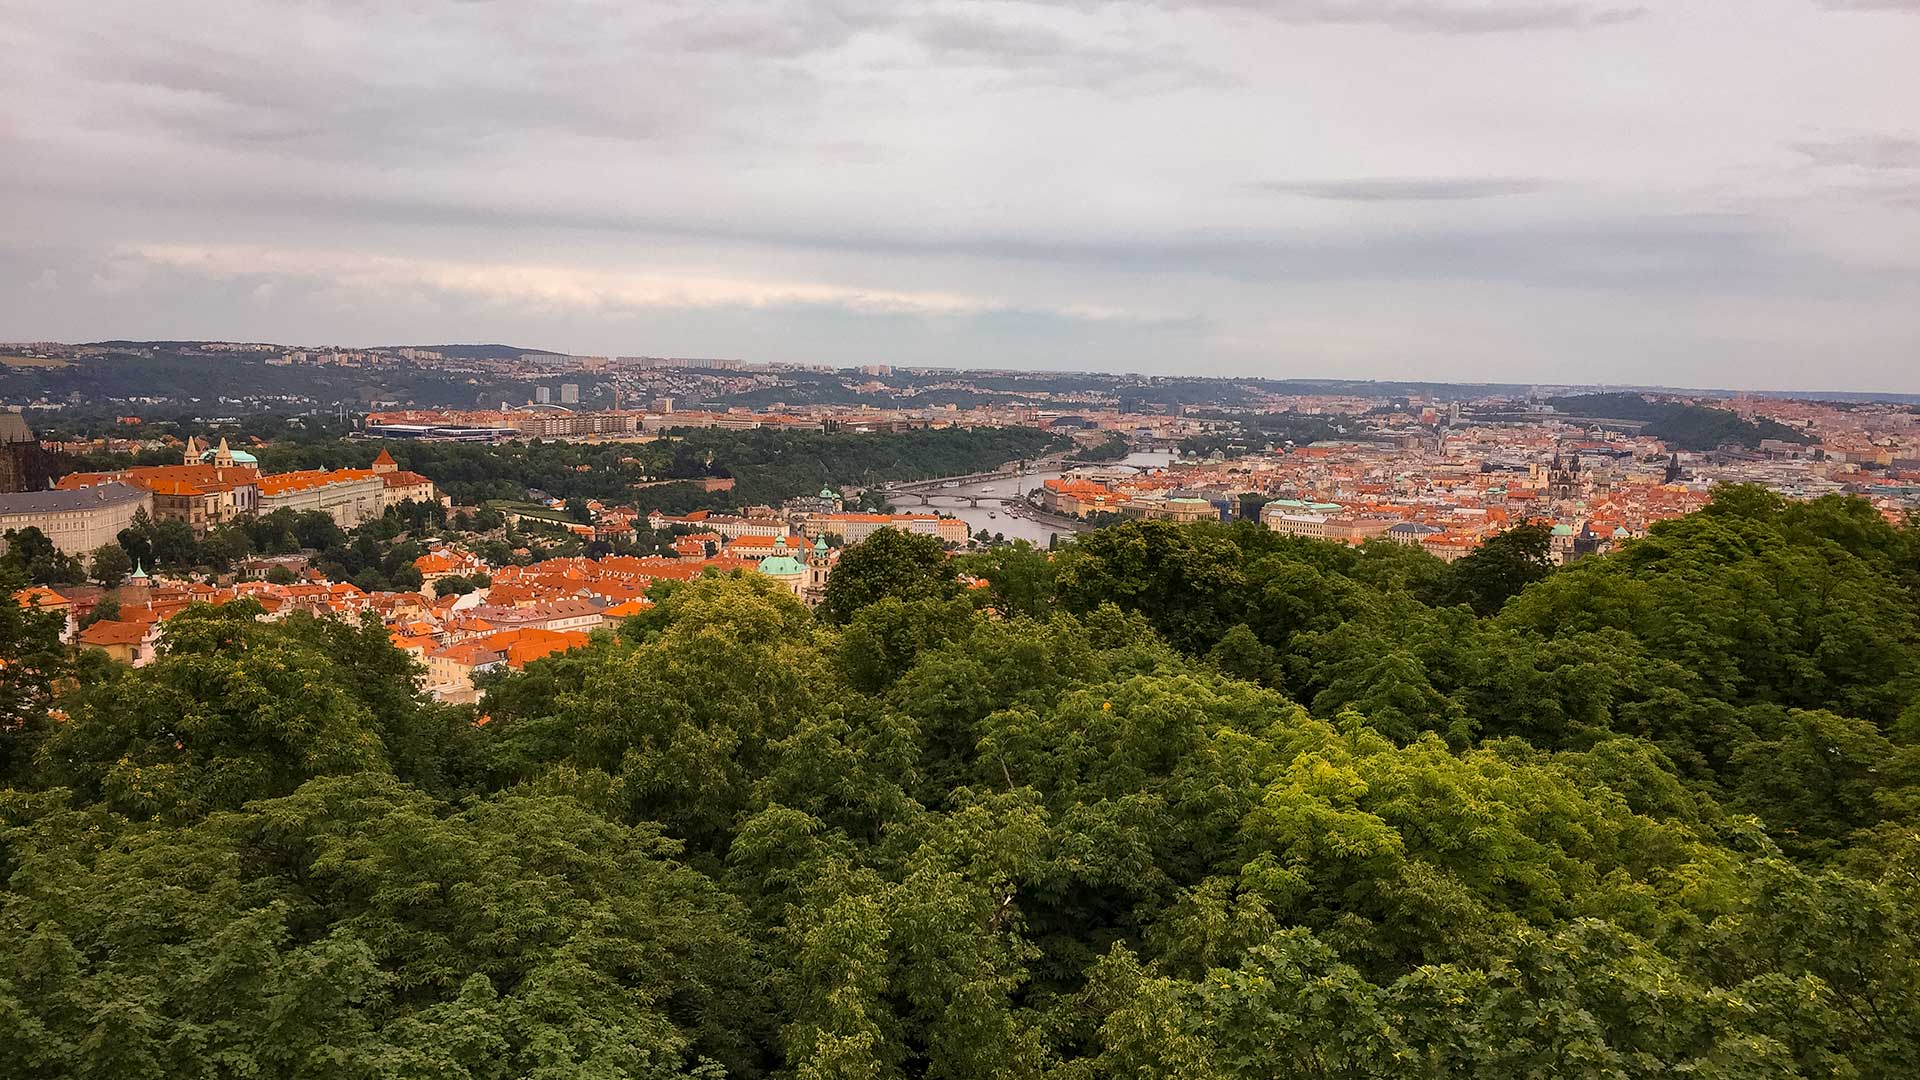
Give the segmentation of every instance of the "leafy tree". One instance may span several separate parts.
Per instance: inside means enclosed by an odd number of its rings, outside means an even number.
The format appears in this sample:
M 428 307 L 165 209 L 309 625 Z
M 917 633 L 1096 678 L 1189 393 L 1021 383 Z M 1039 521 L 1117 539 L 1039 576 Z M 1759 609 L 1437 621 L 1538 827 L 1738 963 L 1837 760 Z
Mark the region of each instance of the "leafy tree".
M 1544 524 L 1531 522 L 1514 526 L 1489 538 L 1478 547 L 1452 564 L 1451 602 L 1465 603 L 1482 615 L 1491 615 L 1529 584 L 1544 579 L 1552 570 L 1549 554 L 1551 541 L 1550 529 Z
M 28 526 L 19 530 L 8 530 L 4 537 L 5 554 L 0 559 L 33 584 L 45 585 L 82 583 L 86 578 L 85 568 L 77 559 L 62 552 L 37 527 Z
M 886 527 L 845 550 L 829 576 L 820 612 L 834 622 L 846 622 L 856 610 L 887 597 L 910 599 L 950 595 L 957 586 L 957 576 L 938 539 Z
M 135 564 L 152 569 L 156 564 L 153 554 L 153 522 L 143 506 L 135 511 L 129 527 L 120 531 L 116 539 Z
M 1059 555 L 1057 585 L 1060 602 L 1070 610 L 1086 613 L 1106 602 L 1142 612 L 1168 640 L 1180 648 L 1198 651 L 1212 647 L 1234 624 L 1244 621 L 1247 582 L 1233 541 L 1219 529 L 1181 528 L 1163 521 L 1130 522 L 1087 534 Z
M 344 533 L 331 515 L 323 511 L 300 511 L 291 524 L 292 531 L 301 547 L 319 550 L 334 548 L 344 543 Z
M 125 815 L 187 819 L 257 798 L 287 794 L 309 777 L 383 767 L 385 754 L 368 709 L 342 680 L 353 676 L 287 626 L 256 621 L 261 609 L 248 600 L 218 608 L 190 610 L 168 621 L 156 662 L 132 671 L 112 670 L 104 680 L 79 687 L 61 702 L 71 721 L 59 727 L 41 748 L 40 763 L 50 781 L 83 791 L 88 799 Z
M 12 1018 L 0 1045 L 16 1076 L 377 1074 L 398 1065 L 440 1076 L 500 1078 L 529 1075 L 670 1075 L 706 1062 L 751 1076 L 753 958 L 730 901 L 700 875 L 674 862 L 675 848 L 652 828 L 610 824 L 569 799 L 505 795 L 455 811 L 389 778 L 367 774 L 312 781 L 289 795 L 111 850 L 72 841 L 60 815 L 43 821 L 30 862 L 35 884 L 5 894 L 0 913 L 0 997 Z
M 1055 574 L 1054 564 L 1046 552 L 1035 548 L 1028 541 L 1018 540 L 1011 545 L 964 557 L 959 563 L 963 570 L 987 581 L 990 604 L 1003 616 L 1024 615 L 1042 619 L 1054 608 Z
M 169 519 L 156 524 L 151 531 L 151 549 L 156 565 L 169 568 L 181 569 L 193 567 L 201 561 L 199 543 L 188 523 L 175 519 Z
M 0 559 L 0 591 L 7 599 L 0 603 L 0 783 L 11 785 L 27 780 L 33 753 L 54 725 L 51 713 L 54 686 L 70 671 L 69 655 L 62 642 L 66 620 L 64 613 L 41 605 L 38 601 L 21 602 L 16 593 L 28 584 L 18 570 Z
M 116 588 L 133 568 L 132 560 L 121 546 L 116 543 L 103 546 L 92 554 L 89 565 L 89 576 L 102 587 L 108 589 Z

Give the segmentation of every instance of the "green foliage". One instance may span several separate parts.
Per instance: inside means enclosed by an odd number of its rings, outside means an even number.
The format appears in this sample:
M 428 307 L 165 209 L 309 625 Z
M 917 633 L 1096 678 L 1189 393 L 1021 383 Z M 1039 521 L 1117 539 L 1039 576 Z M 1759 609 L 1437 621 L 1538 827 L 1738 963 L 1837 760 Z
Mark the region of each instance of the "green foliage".
M 87 579 L 86 567 L 79 559 L 61 552 L 38 527 L 29 526 L 18 530 L 8 530 L 0 540 L 6 551 L 0 555 L 0 565 L 8 573 L 38 585 L 80 584 Z
M 1036 548 L 1029 541 L 1017 540 L 1010 545 L 997 547 L 955 560 L 961 571 L 987 581 L 988 602 L 1003 616 L 1023 615 L 1035 618 L 1045 618 L 1052 609 L 1056 587 L 1054 563 L 1047 552 Z
M 89 577 L 103 588 L 112 589 L 121 584 L 133 567 L 132 560 L 121 546 L 115 543 L 103 546 L 95 551 L 89 559 L 88 570 Z
M 746 431 L 687 429 L 652 444 L 592 444 L 535 440 L 497 445 L 403 441 L 388 447 L 402 468 L 429 476 L 459 505 L 480 505 L 490 500 L 523 501 L 531 489 L 568 501 L 571 514 L 591 499 L 670 512 L 769 504 L 818 491 L 822 485 L 870 485 L 892 480 L 914 480 L 994 469 L 1012 460 L 1041 456 L 1055 442 L 1050 435 L 1028 428 L 947 428 L 884 433 L 810 433 L 761 429 Z M 365 442 L 343 440 L 278 442 L 260 451 L 263 469 L 366 467 L 368 452 Z M 685 481 L 729 477 L 735 481 L 732 490 L 709 492 L 689 481 L 637 487 L 653 481 Z M 475 522 L 478 528 L 498 527 L 496 523 Z
M 18 570 L 0 560 L 0 592 L 8 598 L 0 604 L 0 702 L 0 784 L 19 784 L 29 779 L 32 755 L 55 723 L 50 713 L 55 683 L 69 672 L 71 664 L 62 642 L 65 614 L 33 604 L 21 604 L 14 595 L 28 583 Z
M 1066 455 L 1065 460 L 1079 462 L 1108 462 L 1117 461 L 1127 456 L 1132 447 L 1125 436 L 1118 433 L 1110 433 L 1099 442 L 1082 447 Z
M 1545 579 L 1552 569 L 1549 558 L 1551 534 L 1547 525 L 1540 523 L 1522 523 L 1488 538 L 1478 547 L 1452 564 L 1450 600 L 1467 605 L 1480 615 L 1491 615 L 1530 584 Z
M 67 665 L 50 617 L 21 607 L 0 618 L 7 771 L 0 799 L 0 1058 L 18 1076 L 537 1076 L 1378 1078 L 1887 1077 L 1920 1073 L 1920 541 L 1852 501 L 1789 502 L 1730 488 L 1703 514 L 1657 526 L 1647 538 L 1543 576 L 1537 536 L 1514 529 L 1482 560 L 1449 565 L 1400 545 L 1341 546 L 1278 536 L 1252 525 L 1130 523 L 1084 536 L 1054 556 L 1015 547 L 949 560 L 929 540 L 886 531 L 847 552 L 837 606 L 817 618 L 780 586 L 748 573 L 673 584 L 617 633 L 490 680 L 477 712 L 422 701 L 412 665 L 375 622 L 256 621 L 245 604 L 178 615 L 151 666 Z M 958 590 L 955 563 L 990 587 Z
M 1180 443 L 1181 454 L 1191 457 L 1205 457 L 1218 453 L 1227 458 L 1239 457 L 1248 453 L 1283 447 L 1287 444 L 1306 445 L 1319 441 L 1338 439 L 1346 432 L 1338 417 L 1292 412 L 1248 414 L 1190 411 L 1188 416 L 1222 421 L 1219 430 L 1185 439 Z
M 860 543 L 845 549 L 828 580 L 820 610 L 826 618 L 845 623 L 857 610 L 886 598 L 912 599 L 950 595 L 958 586 L 955 572 L 938 538 L 883 527 Z
M 1764 438 L 1804 444 L 1811 440 L 1802 432 L 1765 418 L 1750 421 L 1729 410 L 1665 400 L 1654 400 L 1639 394 L 1618 392 L 1552 398 L 1551 403 L 1560 411 L 1574 416 L 1647 421 L 1644 432 L 1682 450 L 1707 451 L 1729 444 L 1754 449 Z

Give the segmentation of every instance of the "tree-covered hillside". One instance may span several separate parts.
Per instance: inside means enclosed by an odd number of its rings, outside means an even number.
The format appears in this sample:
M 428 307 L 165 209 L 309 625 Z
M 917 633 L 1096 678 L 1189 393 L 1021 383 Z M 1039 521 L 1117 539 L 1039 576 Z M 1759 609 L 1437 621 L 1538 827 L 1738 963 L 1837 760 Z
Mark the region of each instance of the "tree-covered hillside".
M 494 683 L 477 712 L 422 701 L 382 631 L 295 618 L 263 624 L 243 605 L 177 616 L 158 662 L 137 670 L 62 661 L 43 618 L 9 605 L 0 636 L 0 1074 L 23 1077 L 430 1077 L 1127 1078 L 1896 1077 L 1920 1073 L 1920 534 L 1840 498 L 1796 505 L 1737 488 L 1613 555 L 1550 572 L 1527 531 L 1451 566 L 1401 546 L 1340 547 L 1233 526 L 1125 525 L 1090 534 L 1054 557 L 1019 547 L 943 562 L 929 540 L 884 531 L 848 555 L 818 616 L 766 579 L 735 576 L 664 588 L 658 606 L 585 649 L 549 658 Z
M 458 503 L 473 505 L 492 499 L 522 500 L 531 488 L 562 498 L 592 498 L 672 512 L 776 503 L 829 485 L 865 485 L 989 471 L 1017 459 L 1039 457 L 1055 447 L 1056 437 L 1030 427 L 981 427 L 863 433 L 688 429 L 649 443 L 583 443 L 547 440 L 498 444 L 396 441 L 381 443 L 402 467 L 429 476 Z M 365 467 L 378 448 L 365 440 L 334 440 L 278 442 L 258 452 L 267 471 L 309 468 Z M 733 477 L 736 486 L 728 492 L 708 492 L 690 483 L 637 488 L 644 481 L 687 481 L 707 477 Z
M 1550 403 L 1570 416 L 1625 420 L 1647 421 L 1644 431 L 1678 449 L 1706 452 L 1727 444 L 1755 449 L 1764 438 L 1797 443 L 1809 442 L 1805 433 L 1765 418 L 1749 420 L 1730 410 L 1666 400 L 1655 400 L 1636 393 L 1616 392 L 1553 398 Z

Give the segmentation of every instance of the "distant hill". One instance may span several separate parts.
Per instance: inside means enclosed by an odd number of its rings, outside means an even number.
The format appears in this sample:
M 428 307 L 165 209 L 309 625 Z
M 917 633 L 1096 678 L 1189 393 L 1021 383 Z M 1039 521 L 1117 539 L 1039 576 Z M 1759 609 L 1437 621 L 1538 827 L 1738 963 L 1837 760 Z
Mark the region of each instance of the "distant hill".
M 1731 444 L 1753 449 L 1765 438 L 1804 443 L 1810 441 L 1803 433 L 1768 419 L 1748 420 L 1729 410 L 1649 398 L 1636 393 L 1601 393 L 1549 399 L 1558 411 L 1574 417 L 1644 421 L 1644 432 L 1676 448 L 1692 451 L 1705 451 Z
M 23 405 L 42 400 L 59 403 L 66 409 L 114 411 L 111 402 L 142 398 L 183 404 L 201 402 L 194 410 L 217 408 L 227 412 L 350 404 L 362 408 L 383 400 L 421 408 L 468 407 L 522 397 L 525 387 L 515 375 L 473 378 L 465 374 L 402 363 L 363 367 L 270 364 L 278 351 L 231 353 L 212 358 L 199 351 L 202 343 L 122 342 L 101 343 L 102 354 L 78 356 L 59 366 L 0 365 L 0 401 Z
M 517 358 L 523 354 L 556 352 L 556 350 L 520 347 L 498 344 L 440 344 L 436 345 L 382 346 L 376 348 L 389 350 L 408 348 L 437 352 L 451 358 L 500 360 Z

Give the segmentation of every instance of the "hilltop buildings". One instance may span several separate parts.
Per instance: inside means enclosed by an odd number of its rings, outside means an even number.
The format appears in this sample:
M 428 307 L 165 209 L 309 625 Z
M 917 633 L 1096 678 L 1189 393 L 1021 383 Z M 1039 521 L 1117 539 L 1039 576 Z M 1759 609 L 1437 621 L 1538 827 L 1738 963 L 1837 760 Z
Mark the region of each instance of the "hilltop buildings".
M 58 480 L 60 490 L 77 490 L 107 484 L 120 484 L 148 491 L 151 502 L 149 512 L 155 521 L 181 520 L 199 534 L 249 514 L 265 515 L 284 509 L 296 512 L 319 511 L 329 514 L 342 528 L 351 528 L 380 515 L 388 507 L 404 501 L 443 501 L 430 478 L 402 470 L 384 449 L 368 469 L 304 470 L 264 475 L 251 455 L 230 448 L 225 438 L 212 450 L 203 451 L 192 438 L 188 440 L 179 465 L 139 466 L 110 472 L 72 473 Z
M 106 483 L 82 489 L 26 492 L 0 494 L 0 554 L 6 550 L 5 532 L 37 527 L 63 553 L 80 557 L 116 540 L 120 531 L 129 527 L 140 510 L 150 510 L 153 498 L 147 490 L 123 483 Z

